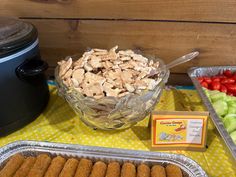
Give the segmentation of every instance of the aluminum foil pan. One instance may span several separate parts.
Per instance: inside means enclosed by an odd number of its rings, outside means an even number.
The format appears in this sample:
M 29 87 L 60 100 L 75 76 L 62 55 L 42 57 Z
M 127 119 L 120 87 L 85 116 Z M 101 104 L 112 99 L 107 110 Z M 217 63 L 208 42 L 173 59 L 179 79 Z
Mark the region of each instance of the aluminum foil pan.
M 160 164 L 165 166 L 167 164 L 174 164 L 180 167 L 183 172 L 185 177 L 207 177 L 207 174 L 205 172 L 196 162 L 185 156 L 177 154 L 164 153 L 158 152 L 139 151 L 109 148 L 97 147 L 89 146 L 85 146 L 66 144 L 52 143 L 46 142 L 24 141 L 18 141 L 7 145 L 0 149 L 0 170 L 4 166 L 8 159 L 13 155 L 17 153 L 21 153 L 26 156 L 33 156 L 37 155 L 41 153 L 47 153 L 52 156 L 60 155 L 67 158 L 69 157 L 82 158 L 86 158 L 91 159 L 94 161 L 101 160 L 107 163 L 111 161 L 117 161 L 121 163 L 126 162 L 131 162 L 137 165 L 144 162 L 148 165 Z
M 232 71 L 236 71 L 236 66 L 215 66 L 211 67 L 194 67 L 189 69 L 188 74 L 192 81 L 195 87 L 203 101 L 205 105 L 210 113 L 211 118 L 216 127 L 223 139 L 228 148 L 232 155 L 235 161 L 236 159 L 236 146 L 231 138 L 229 134 L 226 130 L 223 124 L 223 123 L 215 111 L 210 101 L 204 92 L 201 86 L 196 77 L 207 76 L 213 76 L 223 72 L 224 70 L 228 69 Z

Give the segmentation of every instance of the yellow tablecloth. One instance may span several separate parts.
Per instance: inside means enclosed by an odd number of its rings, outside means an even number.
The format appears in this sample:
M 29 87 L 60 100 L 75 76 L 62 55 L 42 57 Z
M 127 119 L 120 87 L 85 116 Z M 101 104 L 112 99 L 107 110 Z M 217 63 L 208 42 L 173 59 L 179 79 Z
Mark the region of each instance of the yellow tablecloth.
M 0 147 L 16 140 L 32 140 L 45 141 L 69 143 L 85 145 L 122 148 L 140 150 L 150 150 L 150 131 L 147 127 L 148 123 L 148 119 L 146 119 L 129 129 L 122 131 L 103 131 L 91 129 L 83 124 L 64 100 L 57 95 L 56 87 L 50 85 L 51 96 L 50 101 L 45 111 L 33 122 L 18 131 L 0 139 Z M 211 121 L 209 121 L 208 132 L 208 138 L 207 142 L 208 148 L 205 152 L 177 151 L 171 151 L 174 153 L 178 153 L 183 154 L 193 159 L 200 164 L 210 177 L 236 177 L 236 170 L 223 142 L 213 125 Z M 193 110 L 205 110 L 195 90 L 165 90 L 156 109 L 159 110 L 182 110 L 187 107 Z

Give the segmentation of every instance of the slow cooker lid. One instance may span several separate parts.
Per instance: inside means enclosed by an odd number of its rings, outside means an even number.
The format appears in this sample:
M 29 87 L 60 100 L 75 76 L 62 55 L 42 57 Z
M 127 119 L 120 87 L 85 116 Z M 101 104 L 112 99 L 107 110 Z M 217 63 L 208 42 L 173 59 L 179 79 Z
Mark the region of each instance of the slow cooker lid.
M 37 37 L 37 31 L 33 25 L 29 23 L 24 22 L 17 19 L 1 17 L 0 20 L 0 57 L 6 56 L 15 51 L 25 47 L 32 43 Z

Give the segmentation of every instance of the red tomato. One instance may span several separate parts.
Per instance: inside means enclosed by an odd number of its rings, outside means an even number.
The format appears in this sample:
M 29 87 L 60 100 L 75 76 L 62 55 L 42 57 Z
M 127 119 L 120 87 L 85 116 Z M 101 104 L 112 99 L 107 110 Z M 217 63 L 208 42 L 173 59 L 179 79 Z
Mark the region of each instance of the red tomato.
M 223 73 L 224 75 L 228 77 L 232 77 L 232 72 L 229 70 L 225 70 Z
M 212 82 L 211 84 L 212 90 L 220 90 L 221 86 L 220 82 L 219 82 L 215 81 L 217 82 Z
M 224 78 L 226 79 L 222 79 L 221 82 L 223 84 L 227 84 L 234 83 L 236 81 L 234 79 L 230 78 Z
M 236 92 L 236 84 L 225 84 L 225 86 L 226 86 L 229 93 L 231 93 L 235 94 Z
M 212 79 L 211 77 L 212 82 L 220 82 L 221 79 L 218 77 L 213 76 Z
M 201 86 L 207 88 L 208 88 L 208 83 L 204 81 L 202 83 L 201 81 Z
M 205 79 L 203 77 L 199 77 L 197 78 L 200 83 Z
M 232 79 L 234 79 L 236 82 L 236 73 L 234 73 L 234 76 L 233 74 Z
M 227 95 L 231 96 L 235 96 L 234 95 L 233 93 L 229 93 L 228 91 Z
M 209 84 L 212 82 L 211 78 L 209 77 L 204 77 L 204 81 Z
M 220 91 L 226 93 L 227 93 L 227 87 L 223 85 L 220 86 Z

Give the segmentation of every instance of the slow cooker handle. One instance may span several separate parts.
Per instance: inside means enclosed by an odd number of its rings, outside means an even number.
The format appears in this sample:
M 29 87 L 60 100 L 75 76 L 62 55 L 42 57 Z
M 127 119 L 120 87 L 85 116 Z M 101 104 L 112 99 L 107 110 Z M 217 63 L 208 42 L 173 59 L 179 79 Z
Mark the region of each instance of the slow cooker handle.
M 18 76 L 23 77 L 38 76 L 36 75 L 42 74 L 46 69 L 47 71 L 48 66 L 47 62 L 43 61 L 44 60 L 34 59 L 29 59 L 31 60 L 27 60 L 21 64 L 21 65 L 16 68 L 16 72 Z

